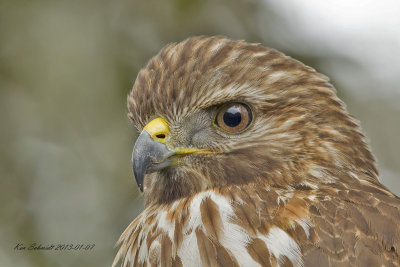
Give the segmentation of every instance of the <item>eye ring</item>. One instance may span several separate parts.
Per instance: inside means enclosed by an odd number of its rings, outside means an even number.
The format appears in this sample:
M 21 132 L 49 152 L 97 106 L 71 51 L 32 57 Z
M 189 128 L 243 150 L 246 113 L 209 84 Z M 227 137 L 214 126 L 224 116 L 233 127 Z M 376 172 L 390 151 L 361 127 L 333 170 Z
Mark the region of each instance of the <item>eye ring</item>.
M 248 129 L 252 122 L 253 118 L 253 113 L 251 108 L 246 104 L 239 102 L 232 102 L 224 105 L 218 110 L 214 119 L 213 125 L 218 129 L 226 133 L 231 134 L 239 134 L 243 132 Z

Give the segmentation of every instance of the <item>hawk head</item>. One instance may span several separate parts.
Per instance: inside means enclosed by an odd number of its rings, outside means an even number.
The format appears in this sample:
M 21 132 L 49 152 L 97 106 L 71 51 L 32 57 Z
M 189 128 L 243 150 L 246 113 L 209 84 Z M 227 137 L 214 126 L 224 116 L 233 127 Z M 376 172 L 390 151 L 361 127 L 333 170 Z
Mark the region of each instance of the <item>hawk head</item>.
M 335 183 L 350 184 L 356 175 L 373 183 L 378 183 L 375 162 L 357 122 L 347 112 L 344 105 L 335 94 L 335 90 L 326 77 L 318 73 L 313 69 L 275 50 L 254 44 L 217 37 L 210 38 L 194 37 L 177 44 L 171 44 L 162 49 L 139 73 L 133 89 L 128 97 L 129 116 L 140 133 L 134 147 L 132 158 L 135 177 L 139 186 L 144 193 L 146 205 L 171 202 L 179 198 L 186 197 L 207 189 L 232 184 L 263 183 L 284 188 L 290 187 L 317 188 L 320 184 Z

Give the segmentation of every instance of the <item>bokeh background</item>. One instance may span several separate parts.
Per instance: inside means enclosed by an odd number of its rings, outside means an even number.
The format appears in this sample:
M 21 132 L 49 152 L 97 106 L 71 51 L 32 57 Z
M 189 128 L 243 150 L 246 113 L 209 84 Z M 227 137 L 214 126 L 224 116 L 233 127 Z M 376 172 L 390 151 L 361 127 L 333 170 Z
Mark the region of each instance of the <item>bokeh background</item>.
M 0 173 L 1 177 L 0 192 L 1 213 L 0 224 L 0 266 L 110 266 L 116 251 L 114 245 L 120 234 L 142 208 L 142 200 L 133 178 L 130 159 L 136 133 L 127 118 L 126 97 L 134 82 L 139 69 L 167 43 L 179 41 L 194 35 L 224 35 L 234 39 L 243 39 L 276 48 L 328 75 L 351 112 L 359 119 L 371 142 L 372 148 L 378 160 L 382 180 L 393 192 L 400 194 L 400 4 L 398 0 L 310 0 L 306 1 L 296 0 L 277 1 L 269 0 L 191 0 L 150 0 L 146 1 L 130 0 L 69 0 L 22 0 L 8 1 L 0 0 Z M 28 245 L 34 242 L 44 245 L 57 244 L 96 244 L 92 251 L 14 251 L 17 242 Z

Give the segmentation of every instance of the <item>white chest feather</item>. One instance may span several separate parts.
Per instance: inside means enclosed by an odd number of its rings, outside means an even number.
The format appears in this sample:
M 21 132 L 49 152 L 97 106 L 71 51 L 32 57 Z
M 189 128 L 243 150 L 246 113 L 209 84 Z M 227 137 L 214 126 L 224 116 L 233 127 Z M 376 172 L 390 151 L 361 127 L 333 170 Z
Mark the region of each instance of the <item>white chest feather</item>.
M 199 194 L 190 200 L 184 208 L 180 200 L 174 203 L 166 209 L 152 210 L 149 214 L 142 216 L 136 227 L 135 234 L 138 240 L 136 248 L 132 246 L 128 248 L 126 263 L 136 262 L 138 265 L 155 263 L 159 265 L 172 266 L 176 264 L 184 266 L 224 266 L 224 259 L 229 258 L 231 264 L 239 266 L 281 266 L 286 261 L 290 261 L 293 266 L 303 266 L 300 247 L 288 233 L 277 226 L 271 226 L 268 231 L 263 233 L 256 231 L 250 232 L 243 226 L 235 211 L 232 200 L 222 195 L 212 191 L 208 191 Z M 267 259 L 267 261 L 261 261 L 259 257 Z M 148 218 L 154 218 L 150 224 Z M 307 228 L 307 223 L 300 227 Z M 259 248 L 253 247 L 256 242 Z

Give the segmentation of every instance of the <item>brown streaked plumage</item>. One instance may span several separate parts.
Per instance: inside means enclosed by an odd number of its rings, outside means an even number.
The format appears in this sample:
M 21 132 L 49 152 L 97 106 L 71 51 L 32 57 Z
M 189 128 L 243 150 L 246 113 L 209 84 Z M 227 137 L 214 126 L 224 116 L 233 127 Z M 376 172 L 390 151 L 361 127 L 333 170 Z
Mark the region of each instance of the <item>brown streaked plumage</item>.
M 379 182 L 375 161 L 357 121 L 349 114 L 326 77 L 307 66 L 272 49 L 242 41 L 233 41 L 220 37 L 192 37 L 180 43 L 167 45 L 139 73 L 133 89 L 128 98 L 129 116 L 141 134 L 136 142 L 133 154 L 136 179 L 144 194 L 146 208 L 127 228 L 118 241 L 121 246 L 115 260 L 114 265 L 121 259 L 123 266 L 400 266 L 400 199 Z M 238 124 L 244 118 L 246 123 Z

